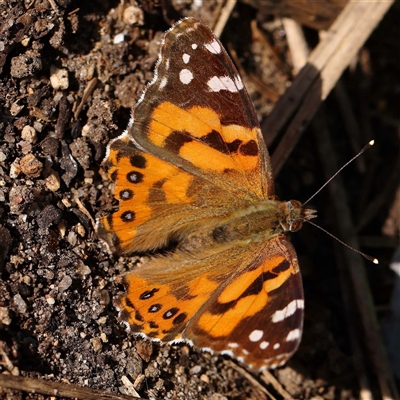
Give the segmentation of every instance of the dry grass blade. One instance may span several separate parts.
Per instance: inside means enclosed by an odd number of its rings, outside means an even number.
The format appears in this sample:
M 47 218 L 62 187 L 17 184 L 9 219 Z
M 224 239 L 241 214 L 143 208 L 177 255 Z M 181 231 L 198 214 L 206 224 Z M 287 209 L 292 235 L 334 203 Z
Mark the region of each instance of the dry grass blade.
M 218 14 L 214 16 L 214 20 L 211 27 L 217 37 L 220 37 L 227 22 L 236 4 L 237 0 L 227 0 L 224 6 L 218 8 Z
M 239 366 L 233 362 L 229 360 L 226 360 L 225 363 L 227 365 L 231 368 L 234 369 L 252 383 L 252 385 L 256 388 L 261 392 L 267 395 L 269 399 L 274 400 L 276 400 L 276 398 L 263 386 L 249 373 L 243 368 Z
M 46 395 L 78 399 L 91 400 L 130 400 L 139 398 L 141 397 L 136 397 L 113 393 L 105 391 L 83 387 L 57 382 L 53 382 L 37 379 L 13 376 L 12 375 L 0 374 L 0 387 L 33 393 L 38 393 Z
M 312 117 L 321 103 L 330 92 L 343 72 L 377 25 L 393 2 L 393 1 L 372 3 L 354 2 L 348 3 L 343 11 L 329 30 L 325 38 L 314 50 L 308 59 L 307 64 L 300 72 L 291 86 L 277 103 L 272 113 L 262 125 L 262 129 L 266 136 L 267 147 L 275 139 L 282 127 L 290 122 L 290 124 L 272 157 L 272 163 L 275 174 L 277 174 L 297 142 L 304 128 Z
M 277 379 L 272 374 L 272 373 L 267 370 L 263 370 L 261 375 L 261 379 L 265 382 L 272 385 L 277 392 L 284 398 L 282 399 L 292 399 L 292 396 L 285 390 Z

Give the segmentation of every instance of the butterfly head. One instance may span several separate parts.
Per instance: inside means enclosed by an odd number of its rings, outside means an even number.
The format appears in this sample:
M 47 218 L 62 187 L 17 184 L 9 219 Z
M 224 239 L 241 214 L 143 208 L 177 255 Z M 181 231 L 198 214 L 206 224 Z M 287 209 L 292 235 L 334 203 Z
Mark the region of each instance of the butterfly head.
M 285 218 L 281 221 L 282 228 L 286 231 L 295 232 L 302 228 L 303 222 L 317 217 L 316 210 L 310 209 L 305 209 L 302 203 L 296 200 L 291 200 L 285 203 Z

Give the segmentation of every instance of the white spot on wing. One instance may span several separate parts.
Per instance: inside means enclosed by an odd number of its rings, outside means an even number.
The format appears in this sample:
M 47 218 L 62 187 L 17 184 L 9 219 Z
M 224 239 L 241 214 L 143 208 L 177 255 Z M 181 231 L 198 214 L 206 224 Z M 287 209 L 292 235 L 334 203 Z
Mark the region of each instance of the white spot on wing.
M 229 342 L 228 347 L 233 348 L 237 348 L 239 346 L 238 343 L 230 343 Z
M 234 358 L 234 355 L 232 351 L 227 350 L 223 350 L 222 352 L 221 350 L 221 354 L 231 356 L 229 357 Z
M 188 84 L 192 81 L 193 77 L 193 75 L 191 71 L 187 69 L 182 69 L 184 70 L 181 70 L 179 75 L 180 81 L 184 84 Z
M 249 336 L 249 340 L 252 342 L 258 342 L 262 337 L 264 333 L 262 330 L 253 330 L 250 334 Z
M 240 77 L 241 76 L 236 76 L 235 79 L 235 84 L 238 90 L 242 90 L 244 87 L 243 83 Z
M 298 301 L 297 299 L 297 308 L 302 309 L 304 309 L 304 301 L 303 299 L 299 299 Z
M 218 92 L 222 90 L 227 90 L 231 92 L 235 92 L 239 91 L 235 83 L 229 76 L 225 76 L 221 77 L 213 76 L 207 83 L 208 87 L 214 92 Z
M 299 339 L 301 335 L 301 333 L 300 329 L 295 329 L 291 331 L 287 334 L 286 341 L 293 341 Z
M 191 46 L 193 50 L 197 49 L 198 45 L 194 43 L 194 44 L 191 45 Z
M 165 63 L 165 66 L 166 70 L 169 70 L 170 64 L 170 59 L 167 59 Z
M 304 300 L 293 300 L 293 301 L 289 303 L 286 307 L 281 310 L 276 311 L 272 316 L 272 322 L 275 323 L 279 322 L 284 320 L 284 319 L 289 317 L 295 313 L 297 309 L 303 309 L 304 307 Z
M 185 53 L 182 57 L 185 64 L 189 64 L 188 63 L 190 59 L 190 55 Z
M 279 348 L 280 348 L 280 344 L 279 343 L 275 343 L 277 344 L 274 344 L 273 349 L 276 350 Z
M 165 76 L 164 79 L 163 77 L 160 83 L 159 88 L 159 89 L 163 89 L 166 85 L 168 80 L 167 79 Z
M 265 341 L 261 342 L 259 346 L 260 348 L 260 349 L 264 350 L 265 349 L 269 346 L 269 342 Z
M 221 47 L 217 40 L 215 38 L 213 41 L 207 44 L 205 44 L 205 48 L 209 51 L 214 54 L 218 54 L 221 53 Z

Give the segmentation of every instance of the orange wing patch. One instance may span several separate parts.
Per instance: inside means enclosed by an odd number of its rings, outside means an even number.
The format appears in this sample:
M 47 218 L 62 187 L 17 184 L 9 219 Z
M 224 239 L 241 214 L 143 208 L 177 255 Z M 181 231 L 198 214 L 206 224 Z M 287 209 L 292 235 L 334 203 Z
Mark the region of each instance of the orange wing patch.
M 222 176 L 224 183 L 228 182 L 234 187 L 245 189 L 249 193 L 256 193 L 258 198 L 263 198 L 265 194 L 260 183 L 261 172 L 263 167 L 261 163 L 263 158 L 261 154 L 263 150 L 259 148 L 259 141 L 260 131 L 258 127 L 251 128 L 233 124 L 226 125 L 222 124 L 219 114 L 210 108 L 197 106 L 186 109 L 180 107 L 169 102 L 163 102 L 155 108 L 151 116 L 147 135 L 150 142 L 157 148 L 167 152 L 169 161 L 173 162 L 174 156 L 189 163 L 188 167 L 182 166 L 188 171 L 193 167 L 204 176 L 211 173 L 210 177 L 217 185 Z
M 130 142 L 129 137 L 120 138 L 111 146 L 107 162 L 111 165 L 108 172 L 109 176 L 115 183 L 114 193 L 116 198 L 120 201 L 119 210 L 113 214 L 100 220 L 99 229 L 99 234 L 108 238 L 112 235 L 111 241 L 115 248 L 124 251 L 130 248 L 134 239 L 138 232 L 138 228 L 152 217 L 159 204 L 164 207 L 170 205 L 188 203 L 192 200 L 188 197 L 189 187 L 194 178 L 177 167 L 150 154 L 141 152 Z M 141 250 L 137 246 L 134 250 Z
M 177 340 L 181 338 L 181 334 L 187 323 L 207 300 L 220 284 L 209 279 L 205 276 L 200 276 L 185 285 L 184 281 L 179 289 L 179 297 L 171 289 L 171 285 L 166 283 L 154 282 L 138 276 L 133 273 L 129 273 L 124 276 L 123 280 L 127 290 L 127 294 L 118 301 L 117 306 L 121 311 L 121 316 L 131 327 L 134 332 L 140 332 L 152 338 L 156 338 L 165 341 Z
M 200 347 L 210 347 L 210 342 L 214 351 L 227 352 L 256 368 L 269 367 L 275 367 L 284 363 L 297 349 L 301 335 L 304 304 L 301 277 L 298 270 L 297 258 L 293 248 L 283 234 L 257 246 L 253 246 L 243 249 L 242 257 L 248 264 L 244 261 L 241 268 L 237 266 L 237 272 L 225 284 L 223 289 L 216 292 L 200 310 L 189 323 L 183 336 L 188 338 L 196 345 Z M 255 258 L 250 258 L 252 253 L 257 254 Z

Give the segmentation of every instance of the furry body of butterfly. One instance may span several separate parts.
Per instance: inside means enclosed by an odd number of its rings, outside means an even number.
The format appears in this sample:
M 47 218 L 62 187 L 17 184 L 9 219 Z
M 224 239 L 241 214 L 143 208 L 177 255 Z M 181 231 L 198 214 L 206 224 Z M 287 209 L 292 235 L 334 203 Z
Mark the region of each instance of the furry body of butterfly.
M 234 212 L 232 216 L 226 220 L 216 219 L 208 223 L 204 223 L 194 231 L 192 227 L 187 235 L 179 235 L 177 250 L 189 252 L 204 251 L 210 249 L 217 251 L 219 247 L 227 244 L 231 246 L 245 246 L 252 242 L 257 242 L 269 240 L 284 233 L 289 231 L 294 232 L 300 229 L 304 220 L 312 218 L 313 210 L 303 209 L 300 202 L 293 200 L 287 202 L 283 202 L 275 200 L 270 200 L 251 205 L 246 209 Z
M 298 230 L 304 221 L 315 217 L 314 211 L 305 209 L 298 201 L 281 202 L 276 200 L 269 157 L 251 101 L 233 64 L 217 37 L 201 22 L 191 18 L 178 21 L 165 35 L 153 80 L 133 111 L 134 121 L 123 135 L 110 143 L 106 162 L 110 179 L 115 182 L 114 195 L 120 202 L 118 211 L 100 220 L 98 232 L 107 242 L 112 250 L 120 253 L 151 252 L 150 260 L 121 277 L 127 292 L 117 303 L 121 318 L 133 332 L 155 340 L 170 341 L 186 340 L 201 348 L 229 354 L 253 368 L 271 368 L 284 364 L 297 348 L 301 339 L 304 303 L 301 278 L 296 253 L 284 232 Z

